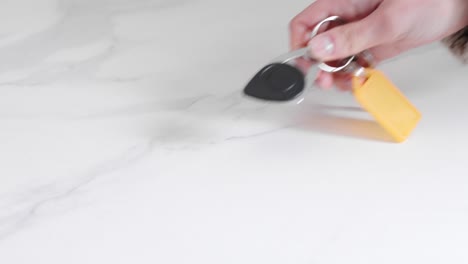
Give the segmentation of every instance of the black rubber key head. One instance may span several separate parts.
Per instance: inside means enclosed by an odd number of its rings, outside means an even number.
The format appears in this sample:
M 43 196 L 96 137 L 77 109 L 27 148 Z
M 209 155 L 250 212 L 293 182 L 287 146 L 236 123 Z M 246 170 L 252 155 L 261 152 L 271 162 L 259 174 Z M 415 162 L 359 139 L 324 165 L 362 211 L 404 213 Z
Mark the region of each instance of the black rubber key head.
M 259 99 L 273 101 L 288 101 L 293 99 L 303 92 L 305 86 L 304 75 L 300 70 L 288 64 L 275 63 L 266 66 L 250 81 L 244 90 L 245 94 Z

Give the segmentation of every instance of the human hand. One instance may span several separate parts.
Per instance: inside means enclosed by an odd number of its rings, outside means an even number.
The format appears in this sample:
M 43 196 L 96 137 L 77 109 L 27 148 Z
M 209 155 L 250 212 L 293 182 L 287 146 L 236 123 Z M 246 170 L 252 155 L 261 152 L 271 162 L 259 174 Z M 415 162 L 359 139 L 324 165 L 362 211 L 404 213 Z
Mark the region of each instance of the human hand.
M 329 61 L 341 59 L 357 54 L 367 49 L 373 57 L 375 63 L 394 57 L 411 49 L 440 40 L 454 33 L 468 25 L 468 0 L 462 0 L 330 0 L 317 0 L 292 20 L 290 26 L 290 45 L 293 50 L 307 46 L 311 54 L 320 61 Z M 330 88 L 334 85 L 344 90 L 352 89 L 350 76 L 328 73 L 321 71 L 317 77 L 316 84 L 323 88 Z M 319 34 L 311 40 L 308 37 L 310 32 L 315 25 L 325 18 L 336 15 L 344 19 L 347 23 Z

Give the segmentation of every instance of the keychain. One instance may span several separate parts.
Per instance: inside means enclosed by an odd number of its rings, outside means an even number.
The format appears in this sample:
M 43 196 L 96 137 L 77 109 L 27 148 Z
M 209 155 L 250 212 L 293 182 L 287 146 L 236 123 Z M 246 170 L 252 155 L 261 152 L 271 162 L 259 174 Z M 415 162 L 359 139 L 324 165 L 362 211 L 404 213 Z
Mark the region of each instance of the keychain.
M 341 72 L 352 75 L 353 79 L 352 93 L 357 101 L 391 136 L 397 142 L 402 142 L 406 140 L 417 125 L 421 118 L 421 114 L 388 78 L 381 72 L 375 69 L 367 51 L 343 60 L 340 66 L 333 66 L 324 62 L 319 62 L 309 55 L 307 47 L 283 55 L 277 58 L 270 64 L 261 69 L 248 84 L 244 90 L 246 95 L 262 100 L 282 102 L 294 100 L 303 101 L 306 88 L 311 86 L 306 77 L 315 77 L 319 70 L 332 73 Z M 299 58 L 308 60 L 313 63 L 306 76 L 292 63 Z M 311 38 L 318 34 L 321 27 L 328 22 L 344 22 L 337 16 L 332 16 L 320 22 L 311 32 Z
M 353 75 L 353 88 L 352 93 L 357 101 L 391 136 L 396 142 L 400 143 L 404 141 L 408 138 L 419 122 L 422 116 L 421 114 L 401 92 L 381 71 L 371 68 L 358 67 Z

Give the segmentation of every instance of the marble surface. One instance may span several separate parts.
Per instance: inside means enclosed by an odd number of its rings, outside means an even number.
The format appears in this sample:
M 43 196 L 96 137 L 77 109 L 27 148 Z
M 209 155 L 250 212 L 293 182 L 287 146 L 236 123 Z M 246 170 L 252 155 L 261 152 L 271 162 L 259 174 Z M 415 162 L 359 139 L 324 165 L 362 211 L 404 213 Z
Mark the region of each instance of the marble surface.
M 349 93 L 312 89 L 303 104 L 265 104 L 242 97 L 240 92 L 250 77 L 271 59 L 287 50 L 288 21 L 307 5 L 309 1 L 129 0 L 17 0 L 0 2 L 0 262 L 5 264 L 34 263 L 172 263 L 367 264 L 468 263 L 468 120 L 468 71 L 437 43 L 405 54 L 380 66 L 424 114 L 424 118 L 410 139 L 403 144 L 388 143 L 388 136 L 358 106 Z

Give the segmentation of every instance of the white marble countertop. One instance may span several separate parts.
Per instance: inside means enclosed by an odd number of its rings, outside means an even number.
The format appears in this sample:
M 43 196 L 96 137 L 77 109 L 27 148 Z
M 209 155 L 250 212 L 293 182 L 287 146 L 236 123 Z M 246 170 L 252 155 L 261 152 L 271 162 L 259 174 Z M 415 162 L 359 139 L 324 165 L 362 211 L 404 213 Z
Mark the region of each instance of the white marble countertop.
M 181 263 L 360 264 L 468 263 L 468 71 L 437 43 L 403 55 L 381 67 L 423 113 L 423 119 L 409 140 L 401 145 L 388 142 L 386 134 L 360 109 L 350 94 L 328 91 L 313 90 L 302 105 L 263 104 L 240 97 L 241 91 L 251 75 L 272 58 L 287 50 L 288 23 L 309 1 L 129 0 L 17 0 L 0 2 L 0 260 L 1 264 L 36 263 L 58 264 L 121 263 Z

